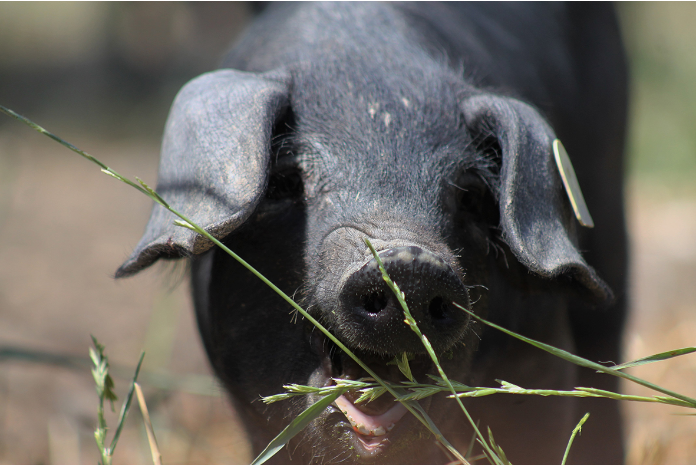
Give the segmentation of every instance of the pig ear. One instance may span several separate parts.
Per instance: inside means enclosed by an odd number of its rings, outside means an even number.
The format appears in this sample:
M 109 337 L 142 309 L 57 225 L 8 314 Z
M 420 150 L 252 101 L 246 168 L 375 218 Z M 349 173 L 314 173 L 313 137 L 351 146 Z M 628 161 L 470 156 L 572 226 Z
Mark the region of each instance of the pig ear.
M 157 191 L 170 205 L 217 238 L 223 238 L 248 218 L 264 194 L 268 169 L 273 126 L 288 106 L 290 79 L 286 72 L 276 71 L 262 74 L 248 73 L 232 70 L 220 70 L 199 76 L 183 87 L 175 99 L 166 124 L 162 146 Z M 143 237 L 131 255 L 116 272 L 116 278 L 131 275 L 150 265 L 160 258 L 177 258 L 203 252 L 213 245 L 210 241 L 188 229 L 174 225 L 176 216 L 155 203 Z
M 576 243 L 575 220 L 554 160 L 552 144 L 556 136 L 543 117 L 533 107 L 513 99 L 487 95 L 478 95 L 463 101 L 463 110 L 467 126 L 473 135 L 495 136 L 500 149 L 500 176 L 498 197 L 503 238 L 519 261 L 534 273 L 547 278 L 554 278 L 564 275 L 569 276 L 586 288 L 597 301 L 606 302 L 612 299 L 612 291 L 585 261 L 579 252 Z

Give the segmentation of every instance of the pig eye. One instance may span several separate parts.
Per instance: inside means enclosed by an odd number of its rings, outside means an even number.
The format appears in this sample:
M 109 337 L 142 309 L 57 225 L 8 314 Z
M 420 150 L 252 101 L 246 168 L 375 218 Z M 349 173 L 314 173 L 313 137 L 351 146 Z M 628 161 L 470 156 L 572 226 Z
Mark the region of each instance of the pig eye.
M 296 124 L 294 114 L 291 109 L 287 109 L 280 119 L 275 123 L 272 140 L 272 164 L 265 198 L 276 201 L 288 199 L 294 201 L 301 200 L 304 195 L 304 189 L 302 173 L 298 165 L 298 159 L 295 154 L 294 131 Z
M 498 209 L 491 193 L 487 185 L 478 174 L 470 172 L 463 172 L 453 184 L 455 192 L 455 200 L 458 213 L 462 215 L 469 220 L 473 219 L 482 221 L 493 222 L 498 215 Z
M 300 170 L 295 166 L 290 165 L 290 163 L 282 163 L 289 166 L 276 166 L 269 178 L 266 194 L 267 198 L 273 200 L 282 200 L 286 199 L 295 200 L 302 200 L 304 193 L 304 188 L 302 176 Z

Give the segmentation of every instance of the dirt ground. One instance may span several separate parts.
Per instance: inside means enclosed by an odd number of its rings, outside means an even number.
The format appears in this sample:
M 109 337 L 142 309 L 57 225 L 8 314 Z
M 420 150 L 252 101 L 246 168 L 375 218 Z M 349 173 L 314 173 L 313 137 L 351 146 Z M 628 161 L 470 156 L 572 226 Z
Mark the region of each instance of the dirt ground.
M 218 386 L 208 377 L 209 369 L 196 334 L 186 286 L 181 269 L 159 268 L 127 280 L 113 281 L 112 274 L 138 240 L 149 213 L 150 201 L 135 191 L 102 174 L 97 168 L 56 144 L 18 126 L 6 126 L 0 137 L 0 364 L 0 465 L 34 465 L 93 464 L 98 460 L 93 438 L 97 401 L 90 373 L 85 369 L 51 365 L 42 353 L 86 357 L 91 333 L 105 344 L 113 366 L 133 367 L 143 346 L 148 353 L 143 369 L 153 382 L 144 385 L 165 464 L 248 464 L 250 451 Z M 696 344 L 696 196 L 668 194 L 650 184 L 635 181 L 628 190 L 628 213 L 632 246 L 632 288 L 633 314 L 626 338 L 628 360 L 661 351 Z M 674 409 L 656 405 L 626 404 L 627 436 L 631 465 L 696 465 L 696 418 Z M 79 134 L 63 135 L 127 176 L 138 176 L 155 185 L 158 147 L 144 141 L 91 139 Z M 633 373 L 687 395 L 696 396 L 696 355 L 688 355 L 669 362 L 635 369 Z M 114 464 L 148 464 L 149 454 L 139 412 L 133 411 L 117 447 Z M 23 355 L 35 361 L 10 356 L 11 347 L 40 352 Z M 186 391 L 154 389 L 152 384 L 173 386 L 177 383 L 186 383 Z M 116 389 L 123 396 L 128 380 L 122 376 L 116 376 Z M 645 390 L 627 386 L 629 392 L 646 394 Z M 156 373 L 171 375 L 156 381 Z M 115 425 L 115 415 L 109 415 L 109 425 Z

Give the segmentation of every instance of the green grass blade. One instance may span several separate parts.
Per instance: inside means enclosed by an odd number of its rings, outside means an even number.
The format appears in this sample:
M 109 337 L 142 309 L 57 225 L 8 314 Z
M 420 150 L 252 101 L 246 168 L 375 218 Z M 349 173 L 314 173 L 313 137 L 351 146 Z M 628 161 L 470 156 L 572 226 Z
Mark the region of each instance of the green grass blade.
M 469 413 L 463 404 L 460 398 L 456 396 L 456 392 L 443 369 L 427 337 L 422 334 L 405 301 L 405 296 L 396 283 L 391 280 L 377 252 L 366 237 L 364 241 L 370 250 L 380 269 L 383 279 L 393 292 L 400 304 L 403 310 L 405 318 L 404 322 L 416 333 L 436 367 L 440 375 L 447 385 L 459 406 L 474 429 L 477 433 L 485 449 L 494 457 L 495 463 L 500 464 L 501 462 L 497 455 L 490 449 Z M 464 464 L 468 463 L 462 454 L 454 448 L 448 446 L 448 448 L 455 457 Z
M 687 347 L 685 348 L 668 351 L 635 360 L 611 367 L 612 370 L 622 370 L 628 368 L 665 360 L 673 358 L 678 356 L 696 352 L 696 347 Z
M 395 359 L 398 368 L 403 375 L 410 381 L 415 382 L 409 363 L 408 355 L 405 351 L 400 359 L 398 356 Z
M 448 451 L 454 455 L 461 463 L 461 465 L 470 465 L 468 461 L 464 457 L 443 435 L 431 419 L 417 401 L 410 400 L 412 401 L 403 401 L 402 404 L 408 408 L 410 407 L 418 411 L 422 416 L 425 425 L 440 443 L 446 447 Z
M 264 463 L 272 457 L 286 445 L 290 440 L 304 429 L 310 422 L 316 418 L 333 402 L 342 394 L 338 392 L 326 396 L 317 401 L 298 416 L 277 436 L 276 436 L 250 465 L 260 465 Z
M 509 335 L 532 345 L 551 354 L 577 365 L 615 376 L 623 378 L 653 390 L 684 401 L 696 408 L 696 400 L 664 388 L 611 367 L 607 367 L 583 358 L 541 342 L 522 336 L 486 320 L 476 315 L 467 309 L 453 302 L 455 306 L 468 313 L 474 318 L 489 326 L 499 330 Z
M 565 465 L 573 442 L 577 434 L 581 432 L 582 427 L 589 417 L 591 413 L 587 412 L 582 418 L 574 429 L 572 433 L 568 443 L 562 460 L 561 465 Z
M 119 438 L 128 412 L 131 405 L 133 396 L 135 391 L 135 386 L 145 354 L 146 353 L 142 352 L 138 363 L 136 367 L 132 381 L 130 385 L 129 391 L 122 405 L 117 426 L 109 449 L 110 453 L 112 455 Z
M 472 457 L 473 451 L 476 441 L 476 432 L 475 430 L 470 440 L 469 445 L 465 454 L 465 457 L 470 458 Z M 476 429 L 477 431 L 478 429 L 479 423 L 477 420 Z

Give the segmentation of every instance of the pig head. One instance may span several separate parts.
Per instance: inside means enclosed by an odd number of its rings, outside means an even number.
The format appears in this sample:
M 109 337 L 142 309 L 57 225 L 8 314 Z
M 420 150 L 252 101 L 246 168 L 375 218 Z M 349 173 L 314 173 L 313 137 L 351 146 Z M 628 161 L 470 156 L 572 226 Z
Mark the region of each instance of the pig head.
M 625 259 L 620 191 L 625 95 L 621 49 L 612 12 L 605 6 L 521 5 L 447 5 L 312 4 L 271 6 L 255 23 L 225 61 L 224 68 L 193 79 L 178 94 L 166 123 L 157 191 L 168 203 L 218 238 L 294 298 L 377 373 L 394 382 L 405 379 L 389 361 L 407 352 L 417 381 L 437 373 L 384 281 L 363 239 L 370 239 L 451 378 L 470 385 L 495 385 L 498 378 L 527 387 L 561 389 L 596 380 L 565 364 L 484 328 L 452 303 L 528 336 L 602 360 L 618 360 Z M 330 385 L 335 378 L 359 379 L 367 374 L 252 274 L 202 236 L 173 224 L 173 215 L 156 205 L 141 241 L 116 275 L 132 275 L 159 259 L 189 257 L 198 324 L 211 364 L 231 395 L 257 453 L 296 415 L 317 400 L 309 396 L 266 406 L 257 399 L 283 391 L 283 384 Z M 278 463 L 315 463 L 443 464 L 448 461 L 426 429 L 387 395 L 369 404 L 355 404 L 355 393 L 342 396 L 274 459 Z M 621 429 L 616 406 L 551 399 L 487 398 L 468 402 L 471 411 L 494 435 L 514 463 L 558 463 L 580 409 L 593 410 L 601 420 L 585 446 L 578 449 L 575 463 L 621 463 Z M 574 160 L 599 227 L 593 232 L 579 231 L 553 158 L 552 141 L 561 136 Z M 450 441 L 466 449 L 472 429 L 444 396 L 433 396 L 421 403 Z M 598 272 L 621 294 L 616 299 Z M 611 381 L 600 380 L 600 387 L 616 388 Z

